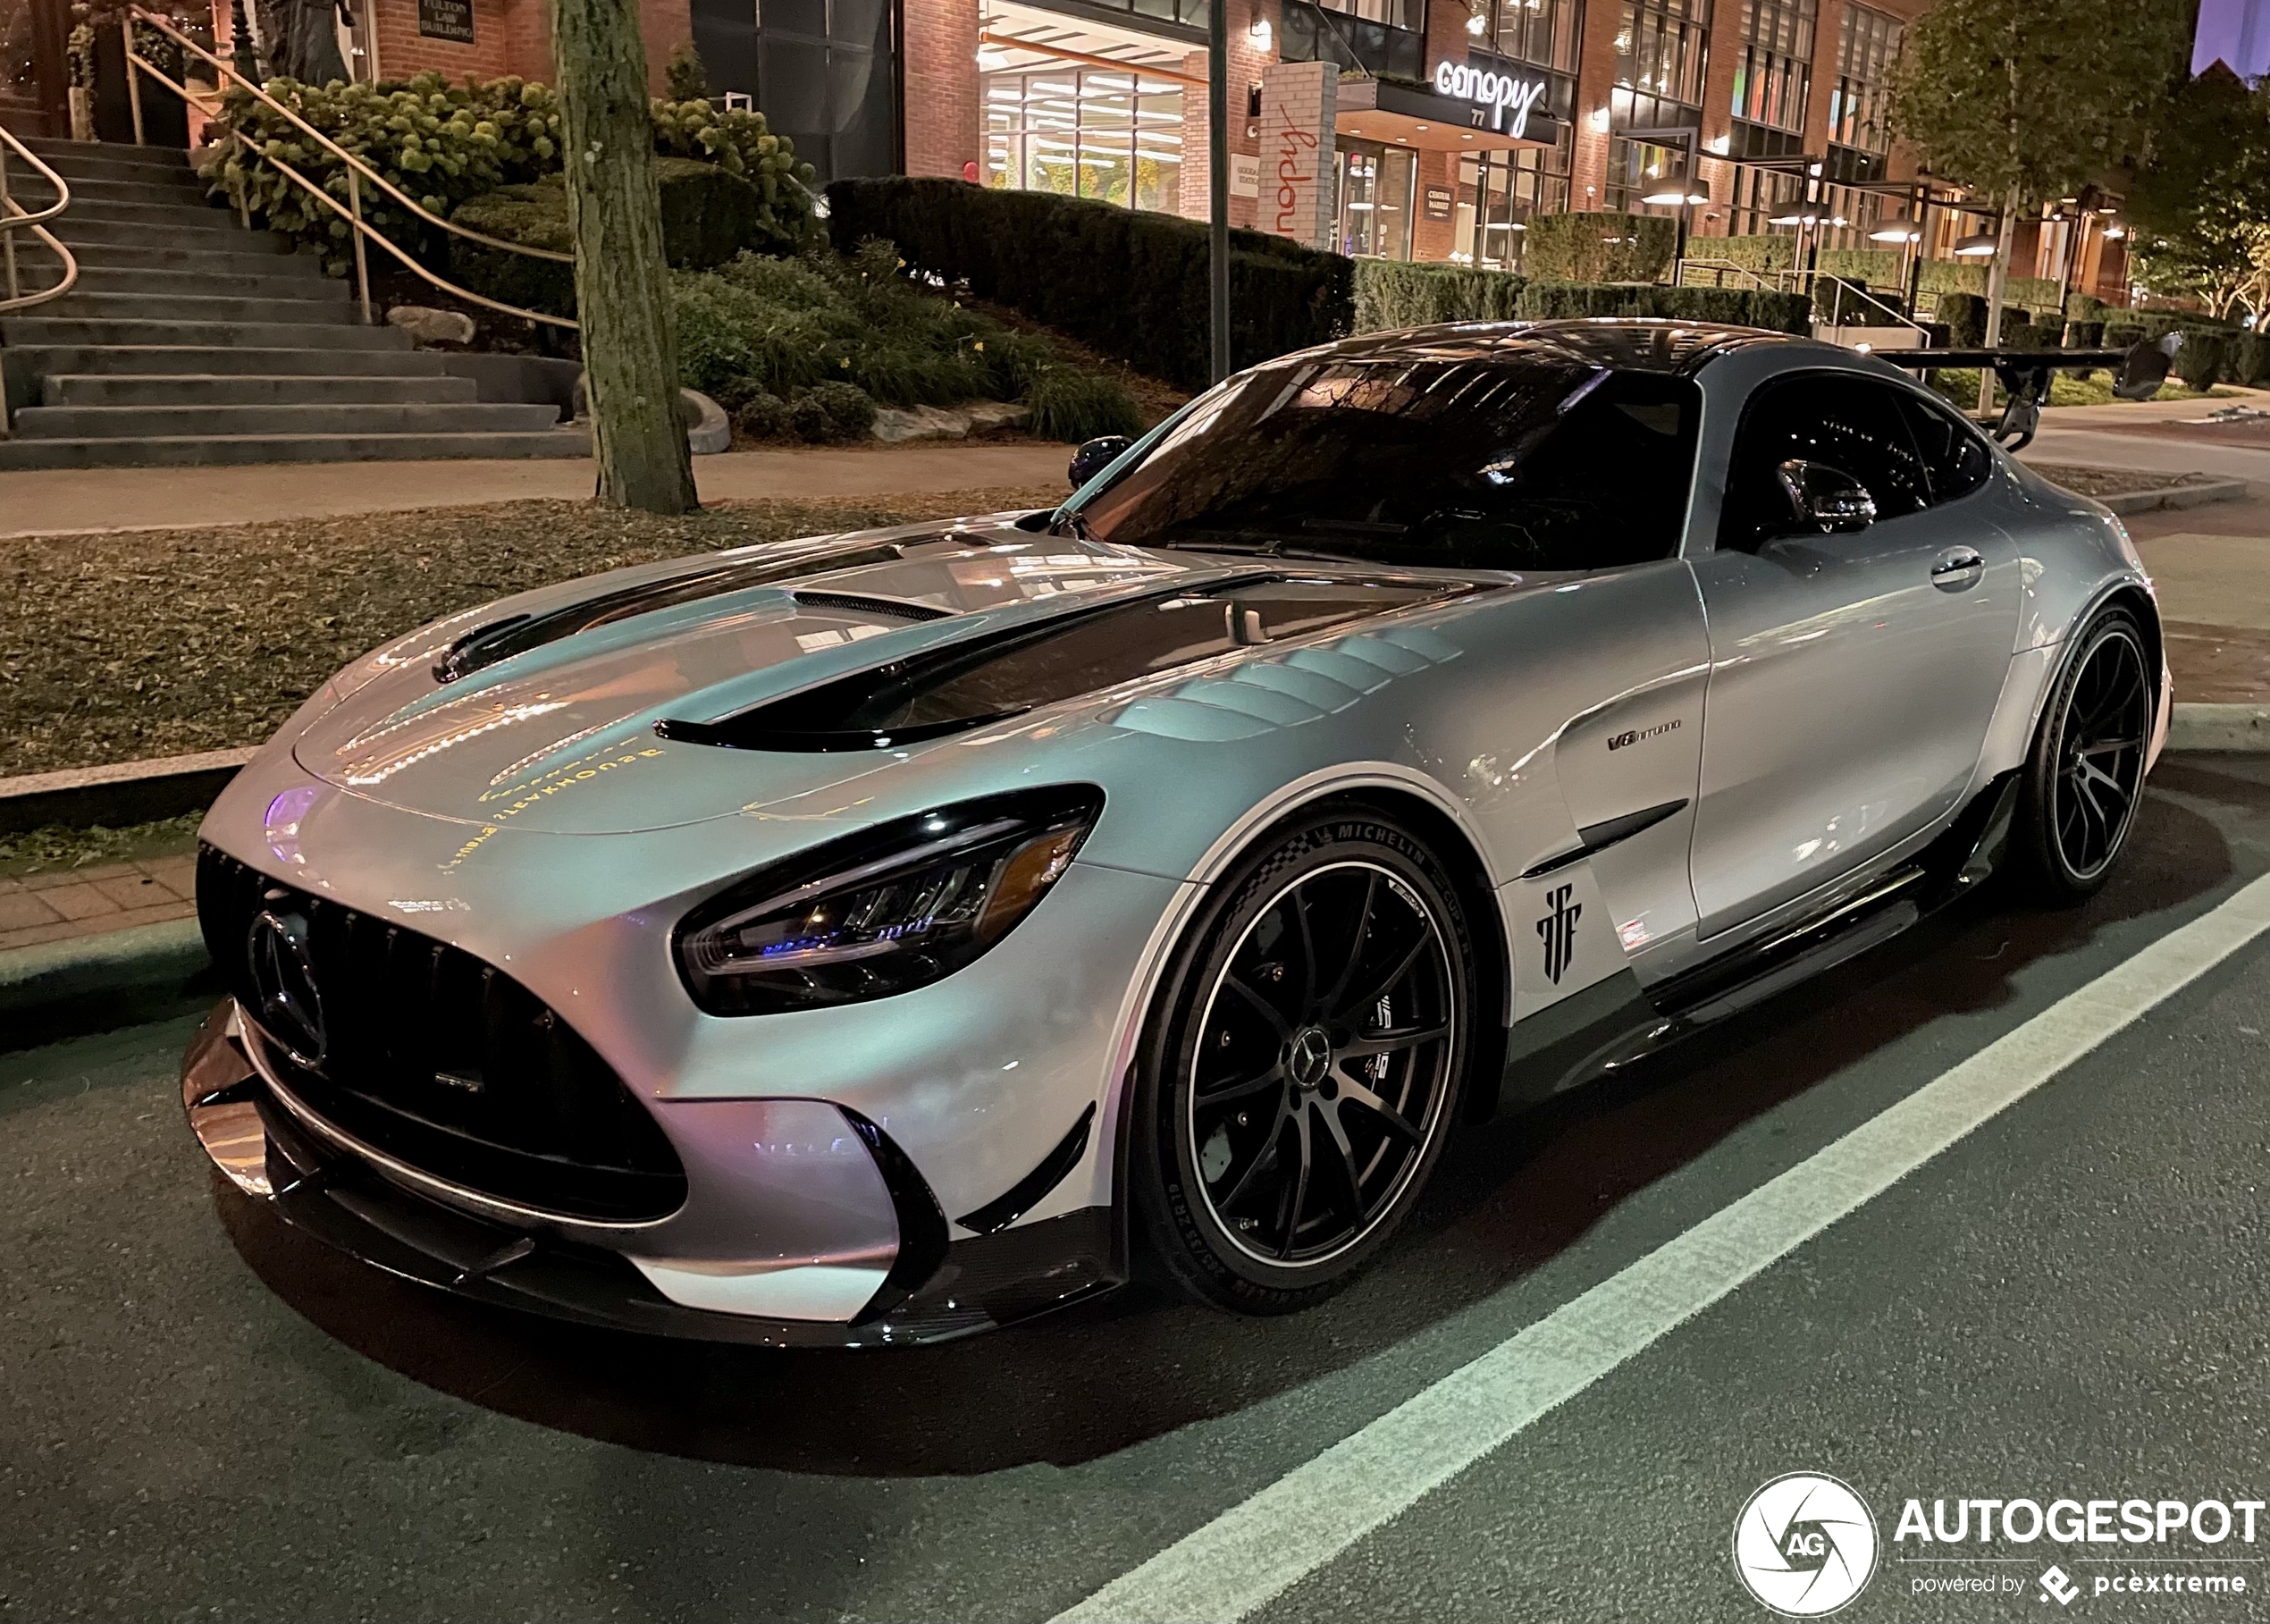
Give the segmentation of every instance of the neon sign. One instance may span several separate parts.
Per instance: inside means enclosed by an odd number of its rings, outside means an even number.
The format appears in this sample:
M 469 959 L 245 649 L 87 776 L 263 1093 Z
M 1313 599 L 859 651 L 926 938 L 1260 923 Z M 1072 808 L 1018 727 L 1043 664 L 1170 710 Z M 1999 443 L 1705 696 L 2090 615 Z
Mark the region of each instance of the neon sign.
M 1446 61 L 1436 68 L 1433 80 L 1437 94 L 1475 104 L 1476 123 L 1481 123 L 1483 113 L 1488 113 L 1491 126 L 1514 138 L 1524 138 L 1530 112 L 1546 95 L 1547 86 L 1543 80 L 1526 80 Z

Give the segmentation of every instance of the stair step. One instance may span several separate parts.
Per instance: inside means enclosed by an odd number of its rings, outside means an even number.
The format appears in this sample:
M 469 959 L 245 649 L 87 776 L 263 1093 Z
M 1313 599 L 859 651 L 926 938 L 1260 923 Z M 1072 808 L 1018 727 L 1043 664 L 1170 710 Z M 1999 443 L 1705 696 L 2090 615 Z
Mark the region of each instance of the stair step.
M 148 243 L 74 243 L 64 238 L 82 268 L 177 270 L 200 274 L 245 273 L 261 276 L 338 282 L 325 276 L 316 257 L 294 254 L 285 240 L 273 233 L 232 231 L 218 245 L 181 247 Z M 20 265 L 31 265 L 33 256 L 49 265 L 55 264 L 52 252 L 34 245 L 29 253 L 20 252 Z
M 287 254 L 293 249 L 289 240 L 265 231 L 247 231 L 239 226 L 233 214 L 215 209 L 192 211 L 198 217 L 191 222 L 156 228 L 147 223 L 91 218 L 71 210 L 48 227 L 55 237 L 72 247 L 169 248 L 188 249 Z
M 135 407 L 290 405 L 298 404 L 465 403 L 477 400 L 477 387 L 472 379 L 446 375 L 421 376 L 187 374 L 50 374 L 42 380 L 42 404 L 46 407 Z
M 185 169 L 178 172 L 153 171 L 153 178 L 75 177 L 63 176 L 71 194 L 71 213 L 100 202 L 147 204 L 202 208 L 208 206 L 205 184 Z M 10 173 L 11 190 L 16 200 L 33 212 L 54 202 L 55 189 L 43 175 L 24 176 L 20 164 Z
M 439 377 L 448 375 L 440 354 L 413 349 L 347 350 L 298 346 L 229 348 L 188 345 L 29 344 L 19 340 L 7 349 L 7 367 L 12 374 L 30 379 L 57 374 L 92 375 L 249 375 Z
M 28 406 L 16 413 L 16 434 L 26 440 L 143 440 L 203 437 L 327 436 L 407 433 L 525 433 L 544 431 L 559 423 L 559 409 L 550 404 L 454 403 L 206 404 L 173 406 Z
M 174 301 L 196 298 L 226 298 L 345 304 L 355 299 L 353 284 L 323 275 L 315 265 L 245 257 L 240 268 L 156 268 L 80 262 L 79 275 L 67 301 L 88 295 L 133 295 Z M 35 273 L 27 266 L 21 281 L 26 290 L 53 286 L 60 278 L 61 267 L 50 254 Z M 50 307 L 49 315 L 63 313 L 60 307 Z
M 161 230 L 215 225 L 239 230 L 236 212 L 187 195 L 180 199 L 157 202 L 130 201 L 104 198 L 75 199 L 62 221 L 89 223 L 121 223 Z
M 335 297 L 248 297 L 219 293 L 85 290 L 75 288 L 39 310 L 44 318 L 180 327 L 211 324 L 359 324 L 359 309 Z
M 415 342 L 406 332 L 389 326 L 366 327 L 344 322 L 325 324 L 92 319 L 33 316 L 0 318 L 0 342 L 9 346 L 169 347 L 374 350 L 407 350 Z
M 526 433 L 427 433 L 169 436 L 140 439 L 16 439 L 0 442 L 0 470 L 140 466 L 181 466 L 426 459 L 578 458 L 589 455 L 589 434 L 580 427 L 565 426 Z
M 67 178 L 74 173 L 119 168 L 156 169 L 187 172 L 189 167 L 185 149 L 97 142 L 78 142 L 58 138 L 27 138 L 25 146 Z

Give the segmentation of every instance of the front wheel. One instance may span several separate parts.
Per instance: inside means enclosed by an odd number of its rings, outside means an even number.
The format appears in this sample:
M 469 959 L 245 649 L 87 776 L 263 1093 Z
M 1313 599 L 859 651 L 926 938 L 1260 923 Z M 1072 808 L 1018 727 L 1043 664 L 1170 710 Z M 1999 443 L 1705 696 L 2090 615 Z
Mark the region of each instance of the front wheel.
M 2023 774 L 2014 845 L 2022 879 L 2035 898 L 2056 907 L 2074 905 L 2101 888 L 2132 827 L 2140 797 L 2156 707 L 2150 665 L 2141 628 L 2129 610 L 2108 610 L 2089 623 L 2047 703 Z
M 1180 949 L 1146 1033 L 1135 1099 L 1134 1208 L 1150 1253 L 1189 1295 L 1251 1315 L 1295 1311 L 1332 1294 L 1359 1273 L 1408 1214 L 1438 1158 L 1453 1117 L 1452 1099 L 1470 1048 L 1472 947 L 1456 890 L 1437 858 L 1409 830 L 1373 812 L 1318 818 L 1272 842 L 1242 862 Z

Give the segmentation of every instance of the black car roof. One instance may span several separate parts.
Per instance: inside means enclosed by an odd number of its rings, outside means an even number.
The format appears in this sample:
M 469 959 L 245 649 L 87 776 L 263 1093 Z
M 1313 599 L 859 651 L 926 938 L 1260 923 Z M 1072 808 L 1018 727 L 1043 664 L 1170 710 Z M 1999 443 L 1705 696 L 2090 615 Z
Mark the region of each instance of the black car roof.
M 1503 361 L 1525 358 L 1686 375 L 1714 355 L 1764 344 L 1809 343 L 1790 334 L 1762 329 L 1657 318 L 1609 317 L 1522 322 L 1455 323 L 1359 335 L 1304 353 L 1310 358 L 1322 356 L 1364 360 Z

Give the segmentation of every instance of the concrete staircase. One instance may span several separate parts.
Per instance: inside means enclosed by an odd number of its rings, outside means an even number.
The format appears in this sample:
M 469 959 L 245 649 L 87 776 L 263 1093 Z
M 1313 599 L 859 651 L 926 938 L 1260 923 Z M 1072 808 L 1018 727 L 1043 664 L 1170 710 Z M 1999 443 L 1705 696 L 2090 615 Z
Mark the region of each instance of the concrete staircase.
M 418 350 L 400 329 L 362 325 L 352 288 L 272 232 L 241 231 L 232 215 L 210 204 L 178 150 L 45 140 L 27 142 L 69 182 L 73 204 L 50 228 L 79 257 L 81 275 L 70 293 L 0 321 L 0 366 L 13 413 L 13 437 L 0 441 L 0 470 L 420 459 L 574 457 L 588 454 L 587 433 L 560 423 L 557 406 L 480 400 L 473 379 L 449 375 L 441 354 Z M 54 285 L 61 272 L 54 255 L 28 232 L 17 233 L 26 290 Z M 19 200 L 35 210 L 54 193 L 20 164 L 11 168 Z

